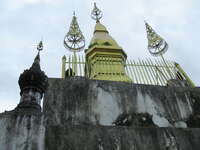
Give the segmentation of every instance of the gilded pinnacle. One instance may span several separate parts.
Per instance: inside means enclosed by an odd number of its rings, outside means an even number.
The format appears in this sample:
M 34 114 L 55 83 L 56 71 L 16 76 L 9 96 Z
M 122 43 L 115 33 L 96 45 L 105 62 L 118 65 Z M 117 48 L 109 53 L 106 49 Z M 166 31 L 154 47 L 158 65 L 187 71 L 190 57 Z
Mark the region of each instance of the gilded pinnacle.
M 91 13 L 91 18 L 95 20 L 97 21 L 95 22 L 99 22 L 103 15 L 102 11 L 96 6 L 96 3 L 94 3 L 94 7 Z

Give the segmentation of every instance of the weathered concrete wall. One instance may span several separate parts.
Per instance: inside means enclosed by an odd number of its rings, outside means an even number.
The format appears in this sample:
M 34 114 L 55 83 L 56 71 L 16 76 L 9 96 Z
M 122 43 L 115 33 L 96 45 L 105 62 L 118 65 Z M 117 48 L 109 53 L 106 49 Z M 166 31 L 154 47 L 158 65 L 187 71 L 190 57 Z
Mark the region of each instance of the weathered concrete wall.
M 40 114 L 34 115 L 31 113 L 14 113 L 10 112 L 8 113 L 0 114 L 0 150 L 45 150 L 44 145 L 45 139 L 44 141 L 45 132 L 44 121 L 44 117 Z
M 191 92 L 186 88 L 177 88 L 156 86 L 140 85 L 118 82 L 87 80 L 84 78 L 73 78 L 69 79 L 49 79 L 49 90 L 46 92 L 44 100 L 44 113 L 51 117 L 50 121 L 54 124 L 90 124 L 111 125 L 121 113 L 148 113 L 153 116 L 154 123 L 161 127 L 174 126 L 186 126 L 182 121 L 187 120 L 189 116 L 193 113 L 192 104 L 194 100 L 191 96 Z
M 162 128 L 142 128 L 120 127 L 110 127 L 106 126 L 102 127 L 94 126 L 48 126 L 46 130 L 47 130 L 46 135 L 46 148 L 49 150 L 109 150 L 199 150 L 200 142 L 200 129 L 184 129 Z
M 161 128 L 155 127 L 149 128 L 130 126 L 115 126 L 111 123 L 122 113 L 131 114 L 143 113 L 145 112 L 153 116 L 153 122 L 159 126 L 185 126 L 184 122 L 179 121 L 186 121 L 191 114 L 197 114 L 197 122 L 200 106 L 200 89 L 175 88 L 141 85 L 134 85 L 126 83 L 103 81 L 93 81 L 82 78 L 74 78 L 65 80 L 61 79 L 49 79 L 49 88 L 45 95 L 44 100 L 43 113 L 37 113 L 30 111 L 17 112 L 13 111 L 0 114 L 0 150 L 199 150 L 200 144 L 200 128 Z
M 108 126 L 78 125 L 58 125 L 54 126 L 44 121 L 43 115 L 25 114 L 21 114 L 15 115 L 11 114 L 7 115 L 4 114 L 0 116 L 0 149 L 3 150 L 199 150 L 200 144 L 200 129 L 189 129 L 167 128 L 134 128 L 130 127 Z

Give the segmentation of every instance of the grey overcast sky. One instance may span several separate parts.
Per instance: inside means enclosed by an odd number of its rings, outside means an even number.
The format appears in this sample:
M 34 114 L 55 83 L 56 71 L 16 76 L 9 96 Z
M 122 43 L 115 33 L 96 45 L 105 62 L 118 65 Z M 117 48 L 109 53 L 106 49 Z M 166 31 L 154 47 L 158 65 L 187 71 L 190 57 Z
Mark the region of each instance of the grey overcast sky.
M 63 46 L 63 36 L 67 33 L 72 17 L 73 12 L 75 9 L 80 27 L 86 39 L 87 46 L 92 36 L 95 23 L 90 17 L 90 13 L 93 7 L 93 0 L 0 0 L 0 42 L 1 52 L 0 67 L 0 112 L 13 109 L 20 100 L 18 81 L 19 75 L 26 69 L 30 67 L 37 52 L 35 46 L 43 38 L 44 46 L 44 50 L 41 54 L 41 67 L 49 77 L 60 77 L 61 71 L 61 56 L 71 54 Z M 200 0 L 96 0 L 98 7 L 102 10 L 104 15 L 101 22 L 106 26 L 112 36 L 127 53 L 129 59 L 146 58 L 152 58 L 147 49 L 147 44 L 144 19 L 169 43 L 169 49 L 165 55 L 166 59 L 178 62 L 196 84 L 200 85 L 199 77 L 200 73 L 199 61 L 200 57 L 200 51 L 199 47 L 200 41 L 199 35 L 200 29 Z

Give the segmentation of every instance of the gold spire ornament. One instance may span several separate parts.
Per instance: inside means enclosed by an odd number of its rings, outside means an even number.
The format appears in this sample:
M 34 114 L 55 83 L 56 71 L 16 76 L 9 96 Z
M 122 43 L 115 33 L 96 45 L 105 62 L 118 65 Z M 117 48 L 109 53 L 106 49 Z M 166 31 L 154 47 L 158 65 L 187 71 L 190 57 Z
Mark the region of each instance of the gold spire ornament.
M 147 33 L 148 45 L 148 49 L 151 55 L 156 56 L 162 56 L 168 49 L 168 45 L 166 41 L 154 31 L 150 25 L 146 22 L 145 23 Z
M 64 44 L 65 48 L 69 50 L 70 51 L 72 51 L 74 55 L 73 56 L 73 60 L 72 58 L 73 63 L 72 70 L 73 68 L 73 72 L 77 73 L 77 61 L 76 52 L 79 52 L 83 50 L 85 46 L 85 39 L 82 33 L 78 24 L 77 19 L 75 15 L 75 13 L 74 11 L 72 21 L 70 25 L 70 28 L 67 34 L 65 35 L 64 40 Z M 61 71 L 64 72 L 65 72 L 65 70 Z
M 70 28 L 68 33 L 65 35 L 64 40 L 64 44 L 65 48 L 75 53 L 76 52 L 78 52 L 84 49 L 85 45 L 85 39 L 79 27 L 76 16 L 75 17 L 75 12 L 74 12 L 71 24 L 70 23 Z
M 167 71 L 171 79 L 173 78 L 172 74 L 163 56 L 163 55 L 168 49 L 168 45 L 166 41 L 154 31 L 150 25 L 146 22 L 145 23 L 146 28 L 148 43 L 148 49 L 151 55 L 156 56 L 161 56 L 162 59 L 167 69 Z
M 103 14 L 101 10 L 96 6 L 96 3 L 94 3 L 94 7 L 91 13 L 91 18 L 95 20 L 97 21 L 95 22 L 100 22 L 98 21 L 102 18 Z

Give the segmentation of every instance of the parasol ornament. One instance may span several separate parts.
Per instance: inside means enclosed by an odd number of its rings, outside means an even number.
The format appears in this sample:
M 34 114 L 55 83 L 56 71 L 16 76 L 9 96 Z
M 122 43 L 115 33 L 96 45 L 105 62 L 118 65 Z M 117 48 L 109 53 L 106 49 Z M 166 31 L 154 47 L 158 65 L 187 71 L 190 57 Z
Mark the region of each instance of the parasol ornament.
M 70 23 L 70 28 L 68 33 L 65 35 L 64 40 L 64 44 L 65 48 L 73 52 L 79 52 L 84 49 L 85 45 L 85 39 L 82 33 L 78 24 L 77 19 L 75 15 L 75 12 L 74 12 L 71 24 Z
M 102 18 L 103 14 L 101 10 L 97 7 L 96 3 L 94 3 L 94 7 L 91 13 L 91 18 L 95 20 L 97 21 L 95 22 L 100 22 L 98 21 Z
M 168 49 L 168 45 L 166 41 L 154 31 L 150 25 L 146 22 L 145 23 L 147 33 L 148 45 L 148 49 L 151 55 L 156 56 L 162 56 Z
M 168 45 L 166 41 L 154 31 L 150 25 L 146 22 L 145 23 L 147 33 L 148 45 L 148 49 L 151 55 L 156 56 L 161 56 L 162 59 L 166 67 L 166 69 L 170 78 L 173 79 L 173 76 L 163 56 L 163 55 L 168 49 Z M 162 73 L 162 74 L 167 80 L 167 77 Z M 157 68 L 161 73 L 162 71 Z

